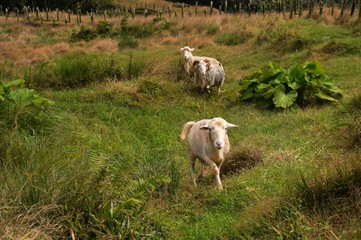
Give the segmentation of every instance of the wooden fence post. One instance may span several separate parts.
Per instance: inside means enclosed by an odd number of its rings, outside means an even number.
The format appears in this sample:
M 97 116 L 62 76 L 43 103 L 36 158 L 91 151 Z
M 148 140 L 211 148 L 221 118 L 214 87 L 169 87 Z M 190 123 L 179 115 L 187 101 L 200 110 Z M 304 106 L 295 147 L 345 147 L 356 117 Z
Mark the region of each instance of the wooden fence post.
M 350 16 L 353 16 L 355 10 L 356 4 L 356 0 L 353 0 L 352 3 L 351 7 Z
M 222 12 L 221 5 L 220 3 L 219 8 L 219 15 L 223 14 L 220 12 Z
M 91 23 L 93 26 L 94 20 L 94 14 L 92 8 L 90 14 Z
M 71 17 L 70 10 L 69 8 L 67 14 L 68 12 L 68 23 L 72 22 L 71 21 Z
M 49 21 L 49 12 L 48 8 L 45 9 L 46 15 L 46 21 Z
M 323 7 L 324 3 L 323 0 L 320 0 L 319 5 L 320 3 L 319 15 L 322 16 L 323 11 Z
M 81 9 L 78 10 L 79 23 L 82 23 L 81 14 Z
M 132 11 L 131 13 L 133 20 L 135 16 L 135 8 L 132 8 Z
M 19 21 L 19 9 L 17 8 L 15 8 L 15 10 L 17 21 Z M 25 14 L 27 15 L 26 12 Z
M 361 19 L 361 0 L 359 0 L 359 12 L 358 21 L 360 21 Z
M 181 6 L 181 15 L 183 19 L 184 16 L 184 4 L 182 1 Z
M 4 15 L 3 14 L 3 8 L 1 4 L 0 6 L 0 16 Z
M 210 16 L 212 16 L 213 12 L 213 1 L 210 1 Z
M 299 17 L 303 16 L 302 15 L 302 6 L 303 8 L 302 4 L 302 0 L 299 0 L 298 3 Z
M 334 12 L 335 0 L 331 0 L 331 16 L 335 15 L 334 14 Z
M 196 1 L 195 6 L 195 15 L 197 15 L 198 11 L 198 1 Z
M 344 9 L 346 5 L 346 0 L 342 0 L 341 10 L 340 14 L 341 18 L 343 15 Z
M 225 3 L 224 12 L 227 13 L 228 3 L 228 2 L 229 1 L 225 0 Z
M 309 0 L 309 9 L 308 16 L 311 17 L 313 9 L 314 0 Z
M 290 12 L 289 19 L 292 19 L 293 15 L 294 7 L 295 3 L 294 5 L 294 0 L 291 0 L 290 3 Z
M 146 19 L 148 15 L 148 11 L 146 7 L 144 10 L 144 15 Z

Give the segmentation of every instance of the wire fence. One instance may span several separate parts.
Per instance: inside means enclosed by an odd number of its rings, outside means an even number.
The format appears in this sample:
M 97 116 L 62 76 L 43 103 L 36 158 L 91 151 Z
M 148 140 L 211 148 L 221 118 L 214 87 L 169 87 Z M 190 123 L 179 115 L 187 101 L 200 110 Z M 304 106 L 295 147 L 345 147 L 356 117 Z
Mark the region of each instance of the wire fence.
M 129 17 L 146 17 L 151 16 L 175 18 L 182 18 L 197 15 L 212 16 L 226 14 L 247 14 L 250 16 L 256 14 L 267 15 L 265 14 L 276 12 L 284 15 L 289 14 L 289 18 L 293 18 L 294 16 L 315 15 L 323 16 L 325 8 L 332 9 L 326 13 L 335 17 L 336 13 L 341 17 L 348 16 L 354 16 L 358 11 L 358 21 L 361 21 L 361 0 L 337 0 L 276 0 L 245 0 L 245 2 L 233 2 L 231 6 L 226 0 L 215 9 L 211 0 L 209 6 L 199 6 L 197 1 L 192 5 L 181 3 L 172 3 L 165 5 L 160 5 L 143 3 L 124 5 L 119 5 L 115 8 L 107 10 L 97 10 L 83 11 L 80 9 L 71 10 L 73 9 L 62 10 L 58 9 L 41 9 L 34 7 L 25 6 L 21 9 L 17 8 L 12 9 L 0 5 L 0 16 L 6 19 L 15 18 L 20 22 L 20 19 L 36 23 L 52 22 L 54 24 L 61 22 L 67 23 L 75 22 L 79 24 L 83 22 L 83 17 L 88 17 L 93 24 L 96 18 L 102 17 L 104 21 L 110 18 Z

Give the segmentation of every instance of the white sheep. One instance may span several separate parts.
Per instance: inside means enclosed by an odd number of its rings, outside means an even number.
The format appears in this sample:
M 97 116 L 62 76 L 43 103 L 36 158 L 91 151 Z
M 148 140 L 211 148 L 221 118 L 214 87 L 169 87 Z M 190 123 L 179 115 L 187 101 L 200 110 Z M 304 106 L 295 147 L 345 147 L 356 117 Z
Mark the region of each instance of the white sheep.
M 181 134 L 181 139 L 184 140 L 188 137 L 188 155 L 190 164 L 191 178 L 195 186 L 196 182 L 194 174 L 195 161 L 198 158 L 202 164 L 200 175 L 203 176 L 203 170 L 205 165 L 209 166 L 215 178 L 218 189 L 223 189 L 220 177 L 220 169 L 227 153 L 230 151 L 230 144 L 228 139 L 227 130 L 228 128 L 237 127 L 236 125 L 229 123 L 225 120 L 219 117 L 211 119 L 204 119 L 197 122 L 191 121 L 186 123 L 183 127 Z
M 217 87 L 217 94 L 219 97 L 221 87 L 223 86 L 225 79 L 225 74 L 224 69 L 222 65 L 218 60 L 217 63 L 212 63 L 206 59 L 201 61 L 195 60 L 193 64 L 195 71 L 194 80 L 197 85 L 201 87 L 202 91 L 207 90 L 207 92 L 210 92 L 210 87 Z
M 187 46 L 184 47 L 180 49 L 183 55 L 184 61 L 184 68 L 186 73 L 193 79 L 195 71 L 193 63 L 196 60 L 200 61 L 203 60 L 207 59 L 208 61 L 216 63 L 218 62 L 218 60 L 213 58 L 207 57 L 192 56 L 192 51 L 194 51 L 194 48 L 191 48 Z

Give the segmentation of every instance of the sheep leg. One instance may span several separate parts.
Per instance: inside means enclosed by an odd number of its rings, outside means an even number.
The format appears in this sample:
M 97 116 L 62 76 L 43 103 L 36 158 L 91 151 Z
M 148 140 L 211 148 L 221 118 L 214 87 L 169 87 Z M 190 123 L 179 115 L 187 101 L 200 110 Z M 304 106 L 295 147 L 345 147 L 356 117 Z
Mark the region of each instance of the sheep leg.
M 204 171 L 205 167 L 202 163 L 201 166 L 200 172 L 198 178 L 203 178 L 204 174 Z
M 190 170 L 192 180 L 195 186 L 197 186 L 196 180 L 195 177 L 195 168 L 196 156 L 191 152 L 189 152 L 189 156 Z
M 220 170 L 218 169 L 220 169 L 210 158 L 208 162 L 207 160 L 207 163 L 209 166 L 214 176 L 217 187 L 219 190 L 223 190 L 223 188 L 220 177 Z

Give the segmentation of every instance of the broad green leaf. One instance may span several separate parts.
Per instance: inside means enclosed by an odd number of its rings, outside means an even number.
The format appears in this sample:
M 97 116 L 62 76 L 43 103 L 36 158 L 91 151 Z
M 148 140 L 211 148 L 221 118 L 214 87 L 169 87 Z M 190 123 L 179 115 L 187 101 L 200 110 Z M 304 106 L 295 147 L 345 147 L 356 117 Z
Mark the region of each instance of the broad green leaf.
M 263 92 L 268 88 L 271 86 L 269 84 L 261 83 L 256 87 L 256 91 L 259 92 Z
M 4 86 L 9 88 L 9 87 L 22 85 L 23 84 L 25 83 L 25 80 L 21 79 L 17 79 L 19 80 L 15 80 L 5 83 L 4 82 Z
M 316 75 L 319 75 L 324 74 L 324 70 L 319 63 L 315 61 L 313 61 L 305 63 L 303 68 L 304 68 L 306 72 L 308 72 L 312 73 Z
M 36 107 L 48 106 L 52 106 L 56 103 L 55 102 L 51 100 L 41 96 L 35 96 L 32 102 Z
M 304 78 L 304 71 L 301 65 L 300 64 L 296 64 L 292 66 L 288 69 L 288 74 L 292 80 L 296 80 L 297 81 L 302 82 L 302 81 Z
M 274 73 L 282 72 L 284 71 L 281 65 L 275 62 L 271 62 L 268 64 L 271 69 L 272 69 Z
M 263 93 L 262 97 L 263 95 L 264 99 L 269 100 L 267 99 L 271 99 L 275 91 L 275 88 L 270 88 L 269 90 L 264 93 Z
M 296 90 L 302 87 L 302 85 L 295 81 L 296 82 L 292 82 L 291 84 L 287 85 L 294 90 Z
M 257 79 L 253 79 L 251 80 L 240 80 L 239 85 L 241 86 L 241 90 L 245 90 L 253 83 L 257 82 Z
M 244 93 L 241 94 L 241 100 L 246 100 L 251 98 L 254 97 L 254 94 L 251 89 L 247 89 Z
M 328 76 L 324 74 L 325 75 L 323 75 L 319 78 L 319 82 L 325 85 L 329 86 L 333 86 L 335 85 L 335 81 L 331 78 Z
M 34 98 L 34 90 L 31 90 L 26 88 L 22 88 L 10 92 L 9 95 L 9 99 L 13 100 L 17 108 L 22 108 L 31 105 Z
M 285 88 L 282 84 L 283 87 L 277 87 L 274 94 L 273 101 L 276 107 L 288 108 L 289 107 L 295 102 L 298 95 L 297 91 L 295 91 L 293 90 L 286 94 L 285 92 Z
M 327 88 L 327 90 L 333 93 L 334 93 L 338 94 L 343 95 L 343 91 L 337 87 L 336 86 L 332 86 L 329 88 Z
M 321 91 L 320 91 L 315 95 L 321 99 L 337 103 L 338 101 L 338 100 L 332 97 Z

